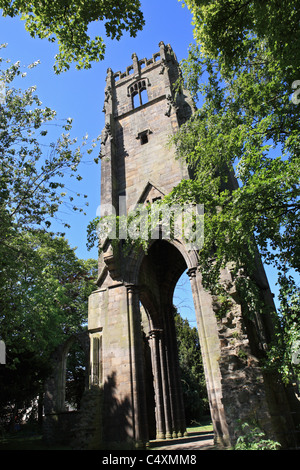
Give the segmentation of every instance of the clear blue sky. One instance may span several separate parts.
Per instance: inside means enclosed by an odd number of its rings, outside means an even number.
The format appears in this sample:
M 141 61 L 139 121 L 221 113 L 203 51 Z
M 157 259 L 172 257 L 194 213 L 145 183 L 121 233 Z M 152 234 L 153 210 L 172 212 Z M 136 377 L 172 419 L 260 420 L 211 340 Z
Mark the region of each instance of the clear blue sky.
M 53 70 L 54 56 L 58 50 L 56 44 L 51 44 L 46 40 L 32 39 L 25 30 L 24 23 L 20 20 L 0 17 L 0 43 L 9 43 L 3 55 L 13 61 L 19 60 L 25 66 L 37 60 L 41 62 L 39 66 L 29 72 L 23 83 L 24 88 L 33 85 L 37 85 L 37 93 L 43 104 L 57 111 L 58 119 L 73 118 L 72 137 L 78 136 L 78 143 L 87 132 L 91 139 L 97 137 L 101 132 L 104 125 L 104 116 L 102 111 L 104 100 L 104 90 L 107 67 L 111 67 L 114 72 L 125 71 L 126 67 L 132 63 L 131 55 L 134 51 L 139 58 L 150 57 L 159 50 L 158 45 L 160 41 L 171 44 L 179 60 L 185 58 L 190 44 L 193 40 L 193 31 L 191 23 L 191 15 L 187 8 L 182 8 L 182 4 L 176 0 L 142 0 L 142 8 L 145 18 L 146 24 L 143 31 L 139 32 L 136 38 L 131 38 L 128 33 L 119 41 L 112 41 L 106 38 L 106 50 L 105 61 L 94 63 L 91 69 L 86 71 L 77 71 L 73 65 L 69 71 L 57 76 Z M 97 208 L 100 202 L 100 165 L 93 164 L 93 159 L 98 153 L 98 147 L 91 157 L 87 156 L 87 162 L 82 164 L 80 170 L 83 180 L 78 184 L 75 179 L 67 183 L 67 187 L 72 191 L 87 194 L 89 205 L 86 216 L 78 213 L 64 213 L 65 220 L 72 226 L 65 232 L 71 246 L 77 248 L 76 252 L 79 258 L 97 257 L 96 249 L 88 253 L 86 247 L 86 229 L 88 224 L 96 215 Z M 91 33 L 105 36 L 104 27 L 99 23 L 91 25 Z M 276 292 L 272 274 L 268 269 L 272 291 Z M 187 295 L 189 306 L 190 311 L 190 294 Z M 57 127 L 57 136 L 61 133 Z M 182 299 L 182 294 L 178 291 L 178 295 Z

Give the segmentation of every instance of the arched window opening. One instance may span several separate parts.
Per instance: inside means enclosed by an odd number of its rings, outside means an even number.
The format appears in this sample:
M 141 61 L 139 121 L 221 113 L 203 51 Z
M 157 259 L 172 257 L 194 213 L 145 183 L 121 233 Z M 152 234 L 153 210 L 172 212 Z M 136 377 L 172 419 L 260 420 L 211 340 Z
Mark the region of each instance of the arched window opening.
M 148 103 L 148 97 L 146 84 L 146 80 L 140 80 L 130 87 L 130 94 L 131 96 L 133 109 L 134 109 L 147 103 Z
M 103 381 L 102 374 L 102 334 L 98 332 L 91 335 L 91 385 L 96 386 L 102 385 L 102 379 Z

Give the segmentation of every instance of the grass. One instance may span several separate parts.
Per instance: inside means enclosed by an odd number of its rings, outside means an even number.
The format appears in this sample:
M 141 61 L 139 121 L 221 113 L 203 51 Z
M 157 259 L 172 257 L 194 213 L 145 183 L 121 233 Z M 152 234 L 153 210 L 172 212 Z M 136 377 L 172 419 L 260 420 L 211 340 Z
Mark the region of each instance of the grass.
M 205 424 L 207 425 L 203 425 L 188 427 L 187 429 L 187 433 L 190 434 L 198 434 L 206 432 L 208 433 L 213 432 L 213 428 L 212 424 Z
M 197 440 L 207 439 L 209 433 L 211 436 L 213 432 L 213 427 L 210 419 L 206 419 L 201 423 L 196 423 L 186 428 L 187 436 L 182 437 L 180 438 L 176 438 L 164 440 L 160 440 L 150 441 L 149 450 L 154 449 L 159 449 L 160 447 L 164 448 L 166 446 L 179 445 L 194 442 Z
M 40 430 L 36 428 L 30 428 L 25 425 L 24 428 L 17 432 L 11 433 L 6 433 L 1 437 L 0 435 L 0 451 L 31 450 L 72 450 L 71 447 L 59 445 L 52 446 L 48 446 L 43 440 Z M 189 437 L 195 436 L 199 434 L 209 433 L 213 431 L 212 425 L 210 421 L 205 421 L 202 423 L 195 423 L 195 426 L 191 426 L 187 428 L 187 432 Z
M 0 435 L 0 451 L 4 451 L 19 450 L 23 451 L 26 450 L 71 450 L 70 447 L 57 445 L 57 446 L 50 447 L 46 445 L 40 432 L 37 430 L 26 429 L 26 425 L 24 428 L 17 432 L 11 433 L 6 433 L 1 437 Z
M 201 420 L 201 422 L 193 421 L 190 426 L 190 427 L 187 428 L 187 432 L 211 432 L 213 431 L 213 427 L 212 423 L 211 418 L 210 416 L 204 416 Z

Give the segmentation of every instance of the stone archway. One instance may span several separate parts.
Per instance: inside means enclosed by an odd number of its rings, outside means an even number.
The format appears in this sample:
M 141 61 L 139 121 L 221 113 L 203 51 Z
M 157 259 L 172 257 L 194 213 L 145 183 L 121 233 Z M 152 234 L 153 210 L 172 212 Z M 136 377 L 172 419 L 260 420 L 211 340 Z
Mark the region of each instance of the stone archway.
M 218 360 L 220 356 L 219 339 L 216 320 L 212 306 L 212 299 L 201 287 L 198 277 L 195 252 L 188 252 L 183 243 L 177 240 L 171 241 L 160 240 L 152 243 L 149 250 L 140 263 L 138 281 L 140 300 L 145 313 L 142 317 L 142 323 L 151 353 L 151 358 L 155 396 L 156 426 L 156 438 L 162 438 L 179 437 L 185 433 L 185 426 L 184 407 L 179 374 L 178 357 L 175 328 L 173 314 L 173 296 L 175 287 L 179 278 L 187 268 L 191 284 L 202 353 L 211 413 L 215 432 L 215 440 L 225 445 L 229 443 L 228 429 L 224 415 L 221 391 L 221 376 L 219 371 Z M 207 315 L 204 320 L 203 314 Z
M 284 447 L 289 446 L 289 431 L 294 427 L 286 392 L 277 377 L 264 373 L 257 352 L 268 334 L 268 316 L 248 320 L 243 317 L 243 308 L 232 285 L 232 305 L 222 317 L 217 316 L 215 299 L 203 286 L 195 252 L 189 251 L 182 241 L 152 240 L 147 254 L 133 252 L 114 265 L 113 276 L 108 269 L 102 279 L 102 286 L 90 296 L 89 324 L 90 336 L 101 334 L 102 341 L 101 362 L 103 382 L 99 384 L 103 389 L 103 434 L 111 443 L 117 437 L 122 440 L 143 444 L 153 436 L 153 427 L 155 422 L 155 437 L 168 438 L 182 435 L 185 431 L 185 424 L 177 358 L 176 337 L 172 315 L 174 289 L 181 274 L 187 269 L 191 284 L 213 428 L 216 444 L 227 447 L 234 444 L 237 438 L 236 426 L 239 421 L 249 422 L 254 420 L 269 437 L 281 442 Z M 229 269 L 224 269 L 221 274 L 222 282 L 232 282 Z M 149 408 L 149 398 L 155 408 L 155 418 Z M 122 430 L 119 423 L 124 423 Z
M 185 422 L 183 401 L 180 381 L 178 356 L 173 311 L 173 292 L 177 281 L 185 267 L 184 261 L 178 250 L 168 243 L 158 241 L 152 245 L 147 256 L 145 256 L 140 268 L 139 281 L 139 291 L 140 299 L 146 314 L 141 316 L 145 334 L 151 354 L 151 362 L 153 374 L 153 382 L 155 401 L 156 437 L 160 439 L 182 436 L 185 432 Z M 170 270 L 170 256 L 173 257 L 173 270 Z M 174 258 L 175 253 L 177 257 L 177 264 Z
M 44 404 L 44 409 L 43 436 L 46 443 L 51 444 L 56 443 L 65 444 L 69 444 L 73 437 L 74 430 L 76 426 L 78 418 L 78 410 L 69 411 L 66 406 L 66 371 L 68 354 L 74 343 L 78 343 L 83 351 L 85 358 L 85 389 L 88 389 L 88 385 L 90 369 L 89 364 L 89 336 L 87 331 L 81 333 L 72 335 L 64 342 L 58 346 L 52 355 L 51 361 L 52 363 L 52 373 L 48 378 L 45 385 Z

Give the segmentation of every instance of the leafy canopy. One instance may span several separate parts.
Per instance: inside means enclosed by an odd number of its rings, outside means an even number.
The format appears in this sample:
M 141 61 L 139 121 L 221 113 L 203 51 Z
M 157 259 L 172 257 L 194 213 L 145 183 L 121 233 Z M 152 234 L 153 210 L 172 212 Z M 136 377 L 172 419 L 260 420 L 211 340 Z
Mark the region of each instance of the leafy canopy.
M 201 44 L 204 54 L 212 59 L 220 58 L 222 64 L 225 68 L 238 70 L 242 63 L 249 53 L 249 35 L 258 39 L 271 52 L 272 56 L 278 60 L 280 70 L 285 71 L 288 83 L 296 79 L 294 73 L 299 70 L 300 62 L 298 51 L 300 38 L 299 24 L 300 18 L 299 4 L 297 0 L 284 0 L 280 2 L 273 0 L 264 1 L 255 0 L 179 0 L 190 9 L 193 16 L 194 36 L 197 44 Z
M 0 57 L 0 82 L 6 84 L 1 94 L 0 115 L 0 333 L 6 345 L 7 365 L 1 369 L 0 411 L 15 403 L 21 406 L 24 401 L 32 399 L 39 393 L 43 381 L 49 372 L 49 358 L 56 346 L 73 333 L 84 329 L 87 318 L 87 298 L 93 289 L 97 268 L 97 260 L 80 260 L 61 233 L 48 232 L 54 219 L 60 217 L 62 204 L 73 210 L 83 210 L 65 188 L 65 176 L 81 179 L 78 169 L 84 155 L 83 150 L 86 138 L 80 147 L 70 136 L 72 120 L 68 118 L 61 126 L 56 119 L 56 112 L 47 107 L 43 107 L 33 87 L 23 90 L 13 85 L 26 74 L 19 62 L 13 64 Z M 49 140 L 51 132 L 60 128 L 64 131 L 60 136 L 55 132 L 55 141 Z
M 69 132 L 71 128 L 71 118 L 62 127 L 65 132 L 53 144 L 47 137 L 49 125 L 56 123 L 56 112 L 47 107 L 42 107 L 39 99 L 35 93 L 35 87 L 24 90 L 14 88 L 13 82 L 24 74 L 19 62 L 8 66 L 4 60 L 0 59 L 0 79 L 5 85 L 4 101 L 0 107 L 0 302 L 4 318 L 17 312 L 18 304 L 26 318 L 34 314 L 37 305 L 41 305 L 50 293 L 47 305 L 51 304 L 51 296 L 55 299 L 54 291 L 57 286 L 57 292 L 62 292 L 59 269 L 60 263 L 72 260 L 73 264 L 64 270 L 64 276 L 82 271 L 74 253 L 63 238 L 56 239 L 54 233 L 47 233 L 53 220 L 57 217 L 63 204 L 74 210 L 84 210 L 74 203 L 74 195 L 68 196 L 64 180 L 66 175 L 80 179 L 78 167 L 83 157 L 82 148 L 76 145 L 76 139 L 71 139 Z M 25 301 L 31 297 L 30 307 L 26 313 Z M 34 291 L 38 277 L 40 282 L 39 291 Z M 37 319 L 42 313 L 40 306 L 37 310 Z M 40 296 L 34 300 L 34 292 Z M 37 327 L 43 325 L 37 320 Z M 57 257 L 54 264 L 50 261 Z M 60 232 L 55 235 L 63 236 Z M 78 317 L 76 321 L 79 327 Z
M 0 0 L 0 6 L 4 16 L 14 17 L 19 16 L 24 20 L 26 29 L 33 38 L 46 38 L 51 42 L 58 42 L 59 52 L 55 58 L 54 70 L 57 74 L 67 70 L 72 62 L 76 62 L 76 69 L 87 69 L 91 67 L 91 62 L 103 60 L 105 51 L 105 44 L 102 37 L 96 36 L 92 39 L 89 35 L 89 25 L 93 22 L 99 21 L 104 23 L 106 35 L 112 39 L 119 40 L 125 31 L 129 31 L 131 36 L 135 37 L 138 31 L 142 29 L 144 22 L 143 15 L 140 9 L 140 0 L 121 0 L 117 1 L 109 0 L 75 0 L 71 1 L 61 0 L 53 1 L 47 0 L 43 1 L 35 0 L 31 3 L 21 0 L 10 1 Z
M 14 87 L 14 83 L 27 74 L 19 62 L 12 64 L 7 60 L 0 58 L 0 83 L 5 84 L 5 92 L 3 102 L 0 107 L 0 239 L 2 247 L 9 245 L 14 233 L 25 231 L 33 227 L 48 229 L 54 217 L 58 216 L 63 205 L 74 210 L 83 211 L 82 205 L 75 205 L 75 197 L 73 193 L 69 195 L 65 187 L 65 177 L 75 178 L 80 181 L 81 177 L 78 170 L 84 154 L 84 147 L 87 143 L 87 135 L 81 145 L 77 145 L 77 138 L 71 138 L 72 120 L 70 117 L 62 123 L 57 120 L 56 112 L 48 107 L 44 107 L 36 94 L 36 87 L 33 86 L 25 90 Z M 51 132 L 59 126 L 64 132 L 58 137 Z M 85 152 L 90 154 L 95 143 Z M 37 64 L 30 64 L 28 70 Z
M 219 269 L 229 263 L 249 313 L 264 311 L 265 305 L 259 301 L 255 271 L 255 261 L 259 253 L 265 262 L 271 264 L 277 269 L 280 288 L 280 328 L 277 335 L 278 341 L 270 352 L 270 362 L 284 373 L 287 380 L 290 380 L 292 347 L 300 340 L 299 311 L 299 289 L 297 285 L 300 267 L 299 179 L 300 175 L 299 146 L 299 89 L 300 65 L 298 52 L 300 45 L 299 20 L 299 6 L 296 0 L 262 2 L 258 0 L 247 1 L 225 0 L 187 0 L 183 3 L 192 11 L 196 45 L 191 46 L 188 58 L 182 63 L 184 84 L 200 104 L 199 109 L 174 138 L 178 156 L 186 160 L 195 171 L 196 179 L 183 181 L 169 196 L 169 200 L 203 203 L 205 207 L 204 247 L 199 254 L 204 279 L 209 289 L 218 290 Z M 294 369 L 299 372 L 299 364 L 295 364 Z

